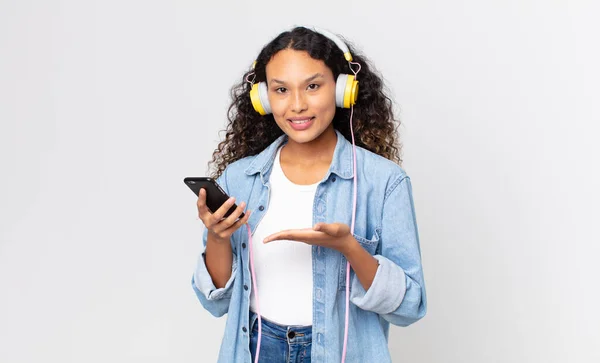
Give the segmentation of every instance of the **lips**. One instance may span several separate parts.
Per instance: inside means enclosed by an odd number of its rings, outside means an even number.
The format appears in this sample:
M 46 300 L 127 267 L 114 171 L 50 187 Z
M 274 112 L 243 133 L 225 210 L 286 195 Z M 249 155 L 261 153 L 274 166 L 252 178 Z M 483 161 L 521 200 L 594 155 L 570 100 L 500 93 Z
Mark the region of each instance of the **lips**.
M 304 130 L 310 127 L 312 124 L 315 117 L 296 117 L 292 118 L 289 118 L 288 121 L 292 127 L 294 129 L 299 131 Z

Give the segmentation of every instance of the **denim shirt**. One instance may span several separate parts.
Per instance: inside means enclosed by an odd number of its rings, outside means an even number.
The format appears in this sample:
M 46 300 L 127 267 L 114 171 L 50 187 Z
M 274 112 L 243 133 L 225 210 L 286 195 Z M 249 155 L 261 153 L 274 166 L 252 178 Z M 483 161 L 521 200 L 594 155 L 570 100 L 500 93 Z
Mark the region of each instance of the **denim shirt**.
M 349 326 L 346 362 L 391 362 L 388 346 L 389 325 L 407 326 L 421 319 L 426 313 L 426 294 L 421 259 L 420 246 L 410 179 L 402 168 L 393 162 L 367 150 L 357 146 L 357 198 L 354 236 L 361 246 L 377 259 L 379 264 L 371 287 L 366 292 L 351 268 Z M 233 254 L 232 273 L 224 288 L 216 288 L 207 270 L 204 257 L 207 235 L 206 227 L 202 233 L 203 246 L 192 281 L 192 287 L 204 308 L 217 317 L 228 314 L 218 362 L 252 363 L 249 347 L 250 332 L 249 308 L 252 285 L 249 261 L 248 227 L 242 226 L 230 238 Z M 346 259 L 339 251 L 313 245 L 312 250 L 313 289 L 312 360 L 316 362 L 340 362 L 343 348 L 345 316 Z M 277 148 L 287 141 L 285 133 L 259 154 L 243 158 L 229 165 L 217 181 L 225 191 L 239 202 L 246 201 L 248 209 L 252 211 L 248 223 L 253 233 L 269 207 L 270 175 Z M 330 168 L 318 185 L 313 204 L 313 224 L 340 222 L 351 226 L 353 193 L 352 144 L 336 129 L 337 141 Z

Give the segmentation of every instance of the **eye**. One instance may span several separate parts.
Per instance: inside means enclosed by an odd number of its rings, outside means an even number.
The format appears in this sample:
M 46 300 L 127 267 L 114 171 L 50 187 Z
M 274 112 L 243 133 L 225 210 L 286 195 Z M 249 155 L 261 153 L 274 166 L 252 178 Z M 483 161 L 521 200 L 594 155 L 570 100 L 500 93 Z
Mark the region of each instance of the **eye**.
M 319 85 L 317 84 L 310 84 L 308 87 L 308 89 L 313 90 L 315 90 L 319 88 Z
M 276 88 L 275 91 L 275 92 L 280 93 L 284 93 L 288 90 L 287 89 L 283 87 L 278 87 L 280 88 Z

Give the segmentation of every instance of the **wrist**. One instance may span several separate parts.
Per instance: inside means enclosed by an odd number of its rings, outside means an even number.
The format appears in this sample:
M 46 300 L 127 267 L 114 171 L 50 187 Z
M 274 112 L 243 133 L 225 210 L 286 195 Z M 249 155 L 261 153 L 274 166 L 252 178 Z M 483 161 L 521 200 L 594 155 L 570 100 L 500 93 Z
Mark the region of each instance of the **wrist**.
M 354 238 L 352 234 L 349 234 L 345 239 L 339 251 L 340 252 L 345 256 L 347 260 L 350 260 L 352 256 L 356 253 L 357 249 L 361 247 L 358 241 Z
M 209 243 L 215 245 L 222 246 L 228 244 L 229 244 L 230 240 L 229 238 L 225 239 L 220 238 L 214 234 L 213 234 L 209 232 L 207 238 L 207 244 Z

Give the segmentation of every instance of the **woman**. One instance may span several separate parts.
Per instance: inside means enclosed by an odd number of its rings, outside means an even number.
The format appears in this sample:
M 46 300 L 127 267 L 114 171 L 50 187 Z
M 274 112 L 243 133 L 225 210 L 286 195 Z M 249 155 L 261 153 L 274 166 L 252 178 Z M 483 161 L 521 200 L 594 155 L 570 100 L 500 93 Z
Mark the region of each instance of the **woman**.
M 213 177 L 232 198 L 213 214 L 205 205 L 206 192 L 201 190 L 197 204 L 200 218 L 206 227 L 203 236 L 204 248 L 191 284 L 203 306 L 215 316 L 228 315 L 219 357 L 220 362 L 295 362 L 310 361 L 391 362 L 387 341 L 389 325 L 409 326 L 426 314 L 426 296 L 410 178 L 400 166 L 400 151 L 390 99 L 384 94 L 382 79 L 373 71 L 364 57 L 359 56 L 336 36 L 326 31 L 298 27 L 280 34 L 262 49 L 252 69 L 234 89 L 225 139 L 219 144 L 212 161 L 217 167 Z M 226 219 L 222 216 L 238 200 L 237 210 Z M 237 220 L 246 207 L 245 216 Z

